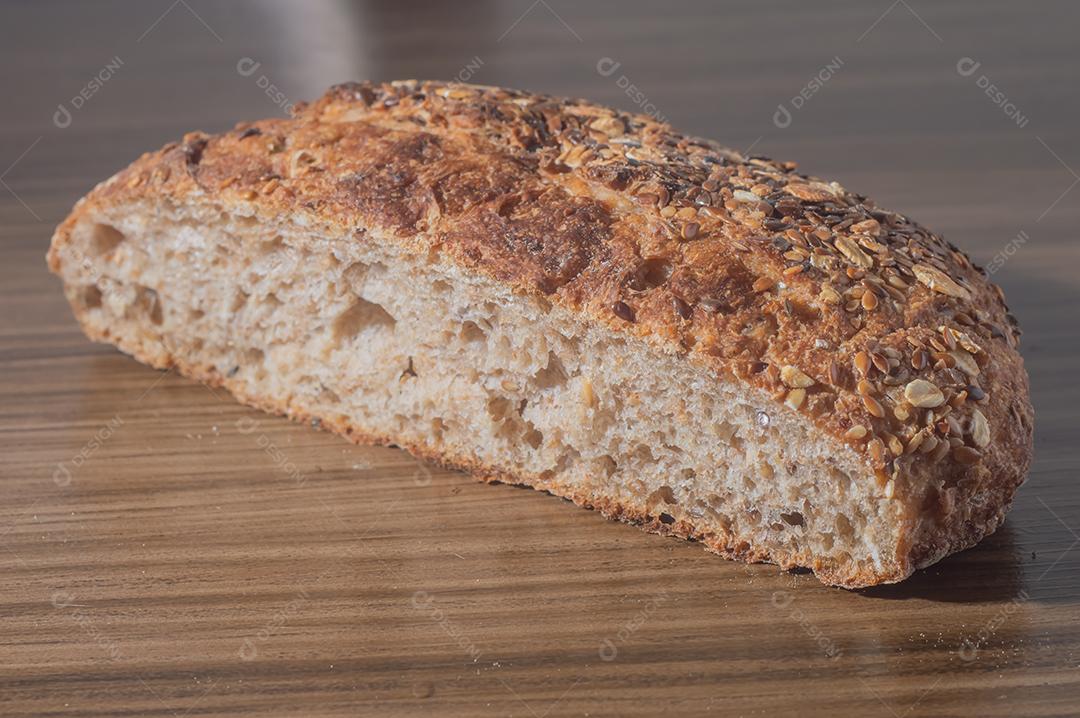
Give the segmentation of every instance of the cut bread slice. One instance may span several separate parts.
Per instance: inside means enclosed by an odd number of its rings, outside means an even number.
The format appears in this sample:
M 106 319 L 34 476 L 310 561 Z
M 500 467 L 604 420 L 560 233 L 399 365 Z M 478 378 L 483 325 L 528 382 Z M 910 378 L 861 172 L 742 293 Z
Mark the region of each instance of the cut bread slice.
M 778 244 L 741 228 L 788 238 L 783 253 L 801 249 L 790 230 L 807 235 L 798 220 L 765 231 L 760 207 L 770 194 L 737 179 L 752 163 L 702 144 L 712 163 L 689 152 L 685 169 L 720 210 L 698 215 L 700 195 L 672 214 L 641 207 L 624 180 L 608 181 L 611 170 L 568 155 L 547 171 L 545 145 L 501 146 L 491 133 L 541 131 L 530 117 L 510 116 L 534 103 L 543 118 L 552 100 L 480 87 L 401 84 L 339 88 L 291 121 L 265 121 L 212 139 L 198 134 L 141 160 L 94 191 L 56 232 L 49 259 L 85 332 L 153 365 L 225 387 L 244 402 L 332 429 L 356 441 L 392 444 L 488 480 L 528 484 L 654 531 L 694 538 L 727 557 L 812 569 L 824 582 L 851 588 L 896 580 L 980 538 L 998 525 L 1026 468 L 1031 422 L 1026 382 L 1012 339 L 999 301 L 968 264 L 957 271 L 920 255 L 905 263 L 887 262 L 890 219 L 858 214 L 866 235 L 831 234 L 827 262 L 784 262 Z M 833 202 L 853 207 L 834 186 L 815 184 L 778 165 L 767 165 L 810 224 Z M 608 138 L 648 121 L 580 103 L 553 109 L 563 123 L 581 115 Z M 664 145 L 651 125 L 638 128 L 627 155 Z M 672 215 L 684 217 L 673 237 L 663 233 Z M 715 180 L 709 165 L 736 168 Z M 866 317 L 847 332 L 848 315 Z M 1016 398 L 1012 413 L 996 401 Z M 886 288 L 865 280 L 870 269 Z

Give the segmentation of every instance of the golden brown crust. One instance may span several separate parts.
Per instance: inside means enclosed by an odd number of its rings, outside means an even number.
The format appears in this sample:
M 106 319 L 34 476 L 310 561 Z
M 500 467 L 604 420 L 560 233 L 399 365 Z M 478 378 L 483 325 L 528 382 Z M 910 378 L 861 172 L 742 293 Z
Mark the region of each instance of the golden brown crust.
M 385 85 L 339 85 L 290 120 L 263 120 L 214 137 L 197 133 L 142 158 L 91 193 L 56 234 L 60 238 L 91 207 L 150 195 L 178 203 L 200 198 L 228 209 L 245 208 L 264 216 L 298 215 L 336 234 L 377 226 L 410 250 L 435 254 L 620 331 L 773 394 L 827 433 L 861 451 L 883 494 L 902 502 L 907 541 L 900 562 L 920 566 L 975 542 L 998 526 L 1030 461 L 1033 424 L 1027 378 L 1017 347 L 1019 333 L 998 289 L 961 251 L 911 221 L 839 186 L 797 173 L 793 164 L 743 156 L 646 118 L 578 101 L 477 86 L 410 81 Z

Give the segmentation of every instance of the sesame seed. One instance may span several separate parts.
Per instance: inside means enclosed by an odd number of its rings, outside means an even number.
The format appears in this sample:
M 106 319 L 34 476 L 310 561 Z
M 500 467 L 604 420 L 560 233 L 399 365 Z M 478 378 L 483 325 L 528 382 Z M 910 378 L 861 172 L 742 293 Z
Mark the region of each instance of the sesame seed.
M 853 233 L 862 234 L 867 234 L 873 236 L 877 236 L 881 229 L 880 224 L 877 220 L 871 218 L 851 225 L 850 229 Z
M 885 414 L 884 408 L 882 406 L 877 400 L 870 396 L 864 395 L 862 398 L 863 403 L 868 412 L 874 416 L 880 418 L 884 418 Z
M 957 349 L 950 352 L 948 355 L 959 369 L 971 377 L 976 377 L 980 374 L 980 370 L 973 356 L 963 349 Z
M 829 369 L 829 373 L 830 381 L 833 386 L 839 386 L 842 378 L 841 373 L 841 368 L 838 362 L 834 360 L 830 362 Z
M 981 452 L 974 448 L 966 446 L 960 446 L 953 449 L 953 456 L 961 465 L 970 465 L 978 462 L 982 457 Z
M 880 438 L 875 437 L 868 444 L 872 461 L 876 463 L 881 463 L 884 459 L 884 445 Z
M 930 460 L 933 462 L 937 462 L 943 460 L 952 447 L 950 442 L 946 441 L 939 441 L 932 453 L 931 451 Z
M 692 309 L 689 304 L 682 299 L 676 296 L 672 296 L 672 305 L 676 314 L 683 319 L 689 319 L 692 315 Z
M 865 376 L 868 375 L 871 364 L 871 360 L 869 354 L 863 350 L 856 353 L 854 360 L 854 365 L 859 372 Z
M 698 305 L 704 310 L 708 312 L 722 312 L 727 306 L 723 300 L 713 297 L 706 297 L 699 300 Z
M 841 303 L 842 299 L 839 293 L 829 285 L 823 285 L 818 297 L 824 304 L 835 305 Z
M 785 365 L 781 370 L 780 376 L 783 383 L 790 387 L 797 388 L 804 388 L 812 386 L 815 383 L 814 380 L 799 369 L 791 365 Z
M 753 291 L 760 293 L 769 291 L 773 288 L 774 282 L 771 278 L 765 277 L 760 277 L 753 283 L 752 287 Z
M 873 266 L 873 260 L 854 242 L 848 238 L 844 237 L 838 237 L 835 241 L 836 248 L 853 264 L 864 269 L 869 268 Z
M 794 388 L 788 394 L 785 403 L 790 407 L 797 410 L 801 407 L 806 397 L 806 393 L 805 389 L 799 388 Z
M 616 301 L 611 307 L 614 314 L 621 319 L 628 322 L 635 322 L 635 315 L 633 310 L 629 305 L 622 301 Z
M 861 425 L 855 425 L 848 429 L 844 436 L 849 440 L 858 440 L 863 438 L 867 435 L 868 431 L 866 427 L 860 424 Z
M 921 431 L 914 434 L 909 441 L 905 449 L 905 453 L 911 454 L 918 450 L 926 437 L 926 435 Z
M 941 270 L 926 264 L 916 264 L 911 268 L 917 279 L 931 290 L 957 298 L 970 300 L 970 293 Z
M 988 422 L 982 412 L 974 408 L 972 416 L 972 428 L 971 433 L 973 442 L 977 447 L 982 448 L 986 447 L 991 441 L 990 430 Z

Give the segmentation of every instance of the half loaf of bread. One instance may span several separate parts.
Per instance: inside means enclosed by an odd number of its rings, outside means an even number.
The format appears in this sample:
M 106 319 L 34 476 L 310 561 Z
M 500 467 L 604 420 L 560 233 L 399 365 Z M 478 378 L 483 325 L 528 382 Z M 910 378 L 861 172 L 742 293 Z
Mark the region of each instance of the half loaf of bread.
M 243 402 L 325 427 L 359 442 L 391 443 L 486 479 L 531 485 L 655 532 L 696 539 L 725 557 L 812 569 L 823 582 L 851 588 L 894 581 L 980 540 L 1000 524 L 1030 461 L 1033 417 L 1015 324 L 997 287 L 958 249 L 906 218 L 831 183 L 797 173 L 794 164 L 744 156 L 647 118 L 577 101 L 488 87 L 411 81 L 337 86 L 290 118 L 246 123 L 217 136 L 194 133 L 140 159 L 92 191 L 57 229 L 48 257 L 86 334 L 148 363 L 225 387 Z

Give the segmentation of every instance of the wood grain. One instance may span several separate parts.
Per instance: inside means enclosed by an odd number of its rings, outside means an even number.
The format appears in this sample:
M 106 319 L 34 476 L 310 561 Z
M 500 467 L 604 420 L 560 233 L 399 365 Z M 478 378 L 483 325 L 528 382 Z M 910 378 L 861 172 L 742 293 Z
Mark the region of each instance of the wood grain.
M 0 257 L 0 571 L 0 715 L 119 715 L 611 715 L 1074 715 L 1080 712 L 1080 506 L 1076 364 L 1080 205 L 1077 7 L 1067 2 L 1041 3 L 1038 12 L 1007 2 L 742 3 L 548 2 L 222 4 L 161 2 L 9 3 L 0 8 L 0 77 L 10 99 L 0 111 Z M 649 106 L 680 127 L 800 164 L 916 217 L 992 266 L 1022 324 L 1037 413 L 1036 462 L 1005 527 L 980 545 L 894 586 L 856 592 L 825 588 L 807 576 L 725 562 L 693 545 L 643 534 L 546 495 L 437 470 L 393 449 L 354 447 L 330 435 L 241 407 L 219 391 L 152 369 L 82 337 L 42 259 L 52 229 L 82 192 L 140 153 L 192 129 L 219 130 L 241 119 L 269 116 L 343 78 L 452 77 L 461 72 L 478 82 L 584 96 L 625 107 Z M 121 63 L 87 100 L 72 101 L 114 57 Z M 52 122 L 61 102 L 72 114 L 67 127 Z M 792 112 L 785 128 L 772 122 L 781 103 Z M 981 64 L 968 76 L 956 70 L 964 57 Z M 244 57 L 260 66 L 247 76 L 236 69 Z M 604 57 L 620 65 L 609 75 L 596 70 Z M 985 83 L 1000 89 L 1009 102 L 986 95 Z M 793 102 L 816 76 L 821 86 Z

